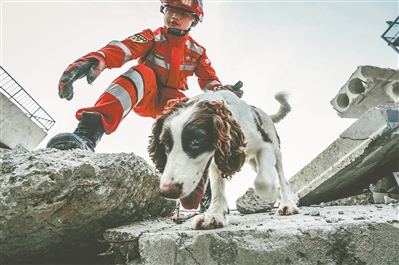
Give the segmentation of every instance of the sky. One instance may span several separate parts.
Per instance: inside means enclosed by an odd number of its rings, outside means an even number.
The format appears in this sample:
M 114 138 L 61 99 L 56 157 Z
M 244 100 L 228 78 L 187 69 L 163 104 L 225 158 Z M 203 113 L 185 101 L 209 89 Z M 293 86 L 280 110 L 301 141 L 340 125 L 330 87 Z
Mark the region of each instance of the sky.
M 329 103 L 359 65 L 370 65 L 385 68 L 398 68 L 398 54 L 380 37 L 388 27 L 386 21 L 394 20 L 399 14 L 399 0 L 383 1 L 220 1 L 204 0 L 204 21 L 189 33 L 197 42 L 204 46 L 220 80 L 225 84 L 233 84 L 240 79 L 244 84 L 244 95 L 242 99 L 270 114 L 277 112 L 279 106 L 273 95 L 280 91 L 287 91 L 290 95 L 289 101 L 293 111 L 282 121 L 276 125 L 281 141 L 285 174 L 288 179 L 293 176 L 338 138 L 340 134 L 356 120 L 340 118 Z M 146 29 L 155 29 L 163 25 L 163 16 L 159 11 L 160 1 L 33 1 L 1 0 L 1 22 L 0 65 L 57 121 L 37 149 L 44 148 L 51 137 L 62 132 L 72 132 L 76 127 L 75 113 L 79 108 L 92 106 L 112 81 L 136 63 L 132 61 L 117 69 L 105 70 L 91 86 L 83 79 L 74 83 L 74 98 L 71 102 L 59 98 L 57 84 L 62 73 L 69 64 L 89 52 L 98 50 L 113 40 L 120 40 Z M 132 111 L 113 134 L 104 136 L 96 149 L 97 153 L 133 153 L 142 157 L 152 166 L 147 149 L 153 119 L 140 117 Z M 249 166 L 245 166 L 227 185 L 226 190 L 230 208 L 235 208 L 235 200 L 254 184 L 255 174 Z M 192 96 L 201 93 L 195 75 L 188 80 L 190 89 L 185 95 Z

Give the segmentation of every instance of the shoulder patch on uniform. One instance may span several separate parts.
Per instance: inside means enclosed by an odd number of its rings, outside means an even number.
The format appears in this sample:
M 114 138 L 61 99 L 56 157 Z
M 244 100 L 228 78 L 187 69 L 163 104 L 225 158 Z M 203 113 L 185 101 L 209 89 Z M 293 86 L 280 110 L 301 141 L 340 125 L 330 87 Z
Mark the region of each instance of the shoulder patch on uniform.
M 147 29 L 148 30 L 144 30 L 140 33 L 134 34 L 135 35 L 128 37 L 131 39 L 135 42 L 139 43 L 143 43 L 148 42 L 148 41 L 153 39 L 153 35 L 151 30 Z
M 143 35 L 144 34 L 138 33 L 134 35 L 129 37 L 131 39 L 135 42 L 139 43 L 143 43 L 148 42 L 148 38 L 147 38 Z

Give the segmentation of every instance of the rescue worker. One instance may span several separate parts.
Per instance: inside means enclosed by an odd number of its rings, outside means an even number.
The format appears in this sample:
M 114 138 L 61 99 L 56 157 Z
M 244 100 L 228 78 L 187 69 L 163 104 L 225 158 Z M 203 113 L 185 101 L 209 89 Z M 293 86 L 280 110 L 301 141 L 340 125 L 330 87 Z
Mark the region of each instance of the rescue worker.
M 73 81 L 85 77 L 90 85 L 105 68 L 117 68 L 134 59 L 138 59 L 138 63 L 113 81 L 103 94 L 99 98 L 93 107 L 82 108 L 77 111 L 76 117 L 79 121 L 77 127 L 73 133 L 60 133 L 53 137 L 47 144 L 47 148 L 55 148 L 63 150 L 74 149 L 81 149 L 94 151 L 103 134 L 112 134 L 117 128 L 121 122 L 131 110 L 141 116 L 156 118 L 164 109 L 168 101 L 185 97 L 184 92 L 187 88 L 187 77 L 196 74 L 199 85 L 203 91 L 231 87 L 227 85 L 223 87 L 217 76 L 206 54 L 206 49 L 189 36 L 189 31 L 204 19 L 202 0 L 161 0 L 160 10 L 164 15 L 164 26 L 153 31 L 148 29 L 133 35 L 121 41 L 112 41 L 107 45 L 99 50 L 88 54 L 70 64 L 61 76 L 58 87 L 60 97 L 70 101 L 73 97 Z

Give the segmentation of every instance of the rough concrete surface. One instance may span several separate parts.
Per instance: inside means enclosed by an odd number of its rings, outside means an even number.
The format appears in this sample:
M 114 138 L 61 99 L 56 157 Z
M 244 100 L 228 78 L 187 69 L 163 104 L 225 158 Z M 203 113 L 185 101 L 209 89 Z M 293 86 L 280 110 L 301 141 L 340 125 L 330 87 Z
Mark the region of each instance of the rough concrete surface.
M 308 205 L 323 202 L 358 194 L 372 182 L 374 177 L 383 171 L 387 171 L 391 174 L 399 170 L 399 109 L 393 107 L 383 106 L 379 106 L 371 109 L 367 112 L 340 135 L 340 137 L 331 144 L 321 153 L 289 180 L 292 191 L 298 195 L 300 205 Z
M 170 219 L 165 218 L 149 222 L 139 222 L 126 226 L 106 230 L 104 238 L 111 241 L 116 240 L 120 242 L 114 245 L 112 250 L 117 257 L 116 264 L 174 264 L 195 265 L 202 264 L 206 265 L 219 264 L 321 264 L 372 264 L 379 265 L 398 264 L 399 256 L 399 216 L 397 204 L 387 205 L 379 205 L 312 207 L 300 207 L 301 213 L 289 216 L 280 216 L 270 212 L 245 215 L 234 212 L 229 213 L 229 226 L 213 230 L 191 230 L 191 220 L 186 220 L 181 224 L 177 224 Z M 139 242 L 128 242 L 137 237 Z
M 236 201 L 236 207 L 239 212 L 245 214 L 249 214 L 263 212 L 270 211 L 273 207 L 267 201 L 256 194 L 254 188 L 250 187 L 251 188 L 248 188 L 245 194 L 239 197 Z
M 395 69 L 383 68 L 372 66 L 358 66 L 355 72 L 351 75 L 349 79 L 339 91 L 337 95 L 330 102 L 341 118 L 358 118 L 371 108 L 380 105 L 399 107 L 399 70 Z
M 12 150 L 0 149 L 0 170 L 1 174 L 0 183 L 0 263 L 11 263 L 15 264 L 47 262 L 56 259 L 68 262 L 73 258 L 100 252 L 103 246 L 98 241 L 106 229 L 141 220 L 161 216 L 166 216 L 174 210 L 176 203 L 159 196 L 159 176 L 153 167 L 149 166 L 145 160 L 130 153 L 106 154 L 98 154 L 81 150 L 61 151 L 53 149 L 41 149 L 31 152 L 23 148 L 17 148 Z

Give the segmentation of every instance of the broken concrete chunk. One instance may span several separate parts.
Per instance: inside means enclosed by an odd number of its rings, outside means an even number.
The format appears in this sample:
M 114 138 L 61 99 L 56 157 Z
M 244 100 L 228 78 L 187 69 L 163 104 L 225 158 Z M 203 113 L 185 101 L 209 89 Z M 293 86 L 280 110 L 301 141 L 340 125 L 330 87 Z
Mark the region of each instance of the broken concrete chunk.
M 391 198 L 387 196 L 384 196 L 384 203 L 387 204 L 397 204 L 398 202 L 398 200 Z
M 272 210 L 273 207 L 265 200 L 260 197 L 255 193 L 254 188 L 250 187 L 243 196 L 239 197 L 236 201 L 236 205 L 237 209 L 240 213 L 246 214 L 250 214 L 255 213 L 264 212 Z
M 167 220 L 155 224 L 150 221 L 114 229 L 104 235 L 107 240 L 122 238 L 133 238 L 147 226 L 149 231 L 142 233 L 138 243 L 140 248 L 129 248 L 129 246 L 115 245 L 113 250 L 118 253 L 120 258 L 118 264 L 165 264 L 181 264 L 190 265 L 205 264 L 209 265 L 226 264 L 260 264 L 264 265 L 285 264 L 397 264 L 397 245 L 391 243 L 399 241 L 399 227 L 397 223 L 391 221 L 397 218 L 397 213 L 389 206 L 383 205 L 379 211 L 370 217 L 364 217 L 364 212 L 368 212 L 376 206 L 367 205 L 362 206 L 328 207 L 317 209 L 323 217 L 312 216 L 303 214 L 284 216 L 275 215 L 271 216 L 267 213 L 258 213 L 246 215 L 238 215 L 230 214 L 229 219 L 230 225 L 221 229 L 207 230 L 191 230 L 191 221 L 178 225 L 169 225 Z M 307 207 L 301 207 L 301 212 L 306 213 L 315 209 Z M 338 215 L 338 209 L 344 210 L 345 215 Z M 138 255 L 141 257 L 136 261 L 132 261 L 133 257 Z M 159 230 L 165 225 L 169 229 Z
M 394 179 L 391 177 L 386 176 L 381 178 L 375 183 L 370 185 L 370 190 L 373 192 L 389 192 L 392 188 L 396 187 L 396 183 Z
M 15 263 L 16 264 L 46 261 L 53 259 L 66 259 L 84 254 L 88 256 L 88 251 L 94 251 L 101 246 L 96 240 L 100 238 L 106 229 L 146 218 L 168 215 L 173 211 L 176 205 L 174 201 L 166 200 L 159 196 L 159 175 L 145 160 L 131 153 L 107 154 L 94 153 L 81 150 L 61 151 L 53 149 L 41 149 L 31 152 L 18 147 L 17 151 L 2 149 L 0 153 L 0 170 L 1 174 L 0 183 L 0 229 L 1 233 L 0 247 L 1 251 L 0 260 L 1 264 Z M 99 248 L 97 254 L 102 251 Z
M 342 133 L 340 137 L 329 146 L 313 160 L 289 180 L 292 191 L 298 195 L 300 205 L 307 205 L 334 200 L 359 194 L 362 190 L 370 184 L 374 178 L 374 174 L 377 167 L 383 168 L 387 170 L 392 168 L 391 173 L 397 166 L 399 147 L 399 109 L 391 107 L 379 106 L 371 109 Z
M 374 203 L 373 196 L 371 192 L 366 192 L 368 193 L 364 193 L 357 195 L 351 196 L 349 197 L 331 201 L 324 204 L 327 206 L 340 206 L 359 205 L 367 205 L 372 204 Z
M 381 68 L 373 66 L 359 66 L 339 92 L 330 102 L 341 118 L 358 118 L 360 117 L 371 108 L 380 105 L 399 107 L 399 71 L 395 69 Z
M 373 191 L 373 195 L 374 203 L 377 204 L 384 203 L 385 201 L 384 197 L 387 197 L 388 195 L 388 193 L 374 192 Z

